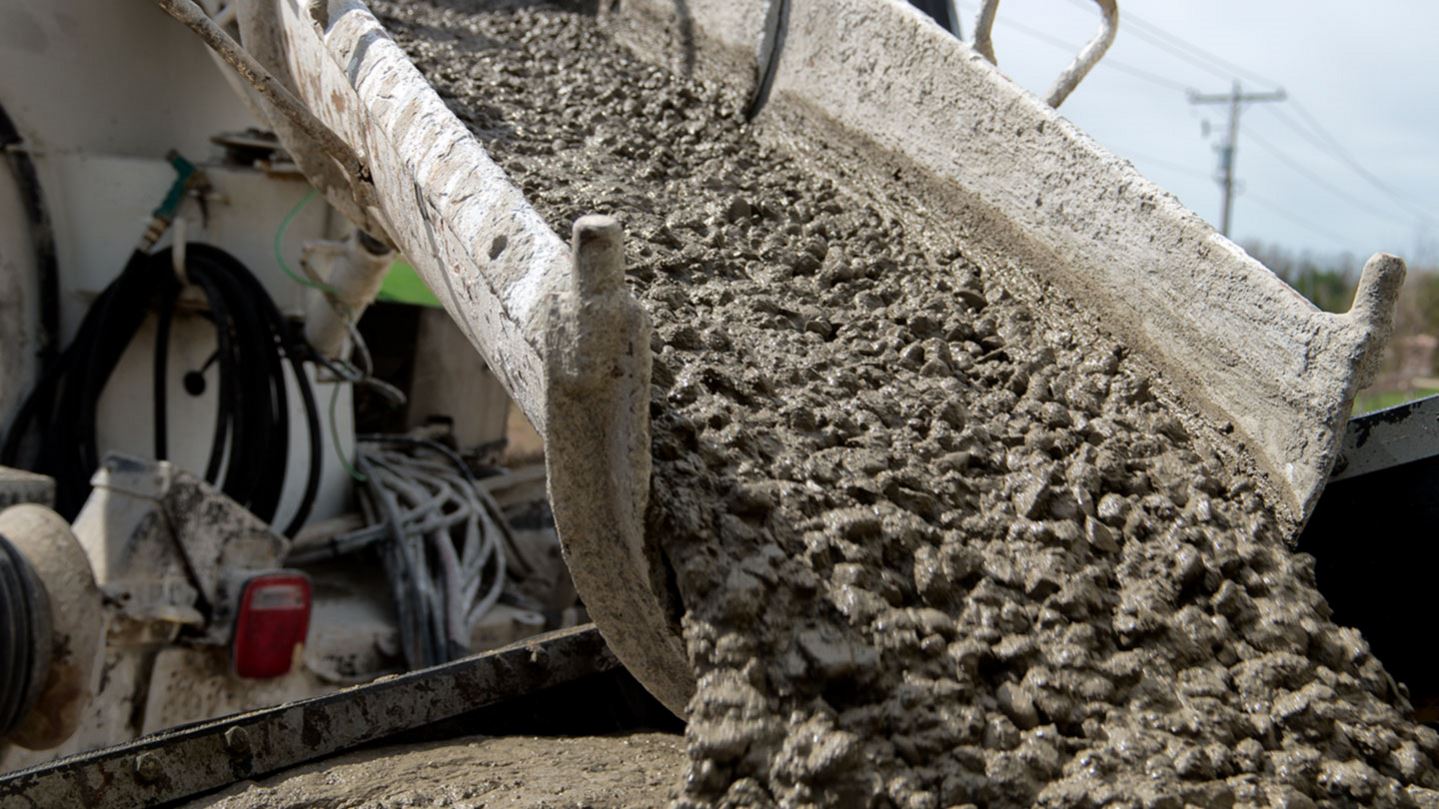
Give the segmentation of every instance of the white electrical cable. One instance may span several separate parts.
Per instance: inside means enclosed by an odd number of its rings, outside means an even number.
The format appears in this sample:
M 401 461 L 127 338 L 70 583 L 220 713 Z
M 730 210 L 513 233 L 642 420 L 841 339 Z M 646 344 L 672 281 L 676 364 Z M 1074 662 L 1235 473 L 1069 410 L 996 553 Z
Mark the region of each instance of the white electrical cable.
M 186 250 L 188 242 L 187 229 L 187 219 L 183 216 L 176 216 L 171 225 L 172 231 L 172 249 L 171 253 L 172 267 L 178 282 L 183 286 L 189 286 L 189 280 L 186 268 Z
M 397 447 L 363 442 L 359 448 L 361 467 L 367 470 L 367 494 L 391 504 L 392 508 L 375 510 L 371 513 L 396 515 L 398 530 L 387 521 L 336 537 L 322 544 L 301 549 L 287 560 L 292 563 L 314 561 L 387 541 L 401 543 L 388 558 L 407 568 L 398 579 L 412 607 L 418 607 L 417 626 L 426 628 L 443 648 L 435 650 L 440 662 L 469 649 L 472 632 L 502 597 L 510 574 L 509 556 L 515 544 L 504 518 L 486 492 L 450 457 L 438 457 L 441 453 L 426 442 L 415 441 L 415 449 L 435 451 L 434 455 L 406 452 Z

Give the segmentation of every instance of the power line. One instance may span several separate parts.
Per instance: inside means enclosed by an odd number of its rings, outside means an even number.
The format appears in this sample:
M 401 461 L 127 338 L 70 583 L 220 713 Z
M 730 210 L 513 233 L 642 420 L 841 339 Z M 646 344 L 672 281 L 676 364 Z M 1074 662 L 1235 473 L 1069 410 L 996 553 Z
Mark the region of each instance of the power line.
M 1372 172 L 1353 156 L 1331 132 L 1297 100 L 1290 97 L 1290 101 L 1295 111 L 1308 124 L 1308 128 L 1301 126 L 1279 108 L 1271 108 L 1272 112 L 1289 126 L 1319 148 L 1348 167 L 1372 186 L 1385 194 L 1397 205 L 1423 220 L 1432 221 L 1436 218 L 1433 214 L 1409 202 L 1395 189 Z M 1212 73 L 1223 75 L 1222 71 L 1199 63 L 1201 59 L 1230 72 L 1226 77 L 1239 76 L 1277 87 L 1280 83 L 1227 60 L 1201 47 L 1172 34 L 1126 10 L 1123 19 L 1127 27 L 1131 27 L 1138 37 L 1159 45 L 1175 55 Z M 1081 4 L 1086 0 L 1071 0 Z
M 1294 224 L 1339 246 L 1347 247 L 1348 243 L 1336 236 L 1332 231 L 1321 228 L 1306 220 L 1293 214 L 1286 208 L 1265 198 L 1246 191 L 1241 195 L 1244 200 L 1256 203 L 1276 215 Z M 1173 162 L 1146 154 L 1131 151 L 1127 153 L 1132 161 L 1140 161 L 1183 174 L 1197 179 L 1212 180 L 1211 176 L 1186 165 Z
M 1347 247 L 1348 243 L 1336 236 L 1332 231 L 1321 228 L 1309 221 L 1294 215 L 1287 208 L 1262 197 L 1246 191 L 1240 196 L 1246 201 L 1251 201 L 1292 223 L 1297 225 L 1338 245 Z M 1183 174 L 1197 179 L 1212 180 L 1211 176 L 1186 165 L 1173 162 L 1146 154 L 1128 151 L 1131 160 L 1140 161 Z
M 1246 130 L 1247 136 L 1312 181 L 1318 183 L 1350 204 L 1358 206 L 1366 213 L 1377 216 L 1383 216 L 1378 212 L 1362 206 L 1336 187 L 1318 177 L 1290 159 L 1272 143 L 1254 134 L 1252 130 Z M 1127 155 L 1132 160 L 1176 172 L 1195 179 L 1213 180 L 1211 176 L 1192 167 L 1147 154 L 1128 151 Z M 1246 191 L 1240 197 L 1255 202 L 1288 220 L 1304 227 L 1308 230 L 1342 244 L 1330 232 L 1316 226 L 1311 222 L 1293 215 L 1284 207 Z
M 1247 201 L 1257 203 L 1262 207 L 1267 209 L 1272 213 L 1310 232 L 1327 240 L 1336 245 L 1347 248 L 1350 243 L 1341 239 L 1331 230 L 1318 227 L 1311 222 L 1293 214 L 1285 207 L 1253 193 L 1247 192 L 1243 195 Z
M 1136 36 L 1209 73 L 1228 80 L 1237 76 L 1264 85 L 1279 87 L 1280 83 L 1231 62 L 1195 44 L 1173 34 L 1125 9 L 1121 16 L 1121 25 L 1127 29 L 1132 29 Z M 1072 0 L 1077 5 L 1088 6 L 1087 0 Z
M 1309 124 L 1307 129 L 1282 111 L 1274 110 L 1279 119 L 1322 151 L 1347 166 L 1372 186 L 1385 194 L 1390 201 L 1402 208 L 1408 213 L 1431 223 L 1436 217 L 1428 211 L 1411 203 L 1398 192 L 1370 171 L 1348 152 L 1323 125 L 1296 100 L 1293 104 L 1295 111 Z
M 1312 131 L 1299 123 L 1280 108 L 1271 108 L 1271 112 L 1279 119 L 1305 140 L 1321 152 L 1329 153 L 1333 150 Z
M 1147 81 L 1170 90 L 1187 91 L 1190 86 L 1123 63 L 1110 59 L 1099 62 L 1099 66 L 1106 66 L 1140 79 Z
M 1347 246 L 1347 243 L 1335 236 L 1332 231 L 1328 231 L 1315 225 L 1311 222 L 1296 216 L 1283 206 L 1246 191 L 1241 195 L 1243 199 L 1257 203 L 1271 212 L 1315 234 L 1323 237 L 1338 245 Z M 1129 151 L 1128 155 L 1131 160 L 1148 164 L 1173 171 L 1196 179 L 1213 180 L 1211 176 L 1186 165 L 1177 163 L 1146 154 Z
M 1284 124 L 1324 154 L 1342 164 L 1384 195 L 1391 204 L 1423 221 L 1432 222 L 1438 217 L 1408 200 L 1362 163 L 1313 115 L 1299 101 L 1289 98 L 1303 124 L 1276 106 L 1270 109 Z M 1196 44 L 1176 35 L 1126 10 L 1122 17 L 1122 25 L 1137 37 L 1176 58 L 1213 75 L 1228 79 L 1239 76 L 1261 84 L 1279 87 L 1279 83 L 1268 77 L 1230 61 Z M 1371 216 L 1384 217 L 1382 212 L 1357 199 L 1296 161 L 1273 143 L 1249 133 L 1253 140 L 1302 176 Z M 1116 61 L 1111 57 L 1098 63 L 1168 90 L 1183 90 L 1195 96 L 1194 92 L 1184 83 L 1146 69 Z M 1074 53 L 1077 47 L 1052 34 L 1001 16 L 998 21 L 1003 25 L 1053 47 Z M 1331 241 L 1336 241 L 1332 234 L 1288 213 L 1283 207 L 1249 194 L 1257 203 Z M 1232 127 L 1229 141 L 1221 150 L 1221 174 L 1227 161 L 1232 172 L 1233 149 L 1237 141 L 1237 132 Z M 1143 156 L 1149 163 L 1193 176 L 1203 176 L 1199 172 L 1165 161 Z M 1227 232 L 1233 180 L 1231 172 L 1227 184 L 1225 211 L 1220 230 Z M 1088 8 L 1088 0 L 1072 0 L 1076 5 Z
M 1365 166 L 1313 115 L 1298 101 L 1290 97 L 1290 101 L 1295 111 L 1306 123 L 1307 127 L 1300 124 L 1278 107 L 1270 108 L 1276 117 L 1322 151 L 1342 163 L 1373 187 L 1384 193 L 1389 200 L 1407 213 L 1427 222 L 1433 222 L 1436 218 L 1434 214 L 1412 203 Z M 1225 77 L 1240 76 L 1277 87 L 1278 82 L 1225 59 L 1195 44 L 1176 36 L 1126 10 L 1123 19 L 1126 27 L 1132 29 L 1136 36 L 1160 47 L 1174 55 L 1211 73 Z M 1275 154 L 1295 166 L 1282 152 L 1275 150 Z M 1071 0 L 1082 5 L 1086 0 Z M 1312 173 L 1305 172 L 1313 180 Z
M 1345 191 L 1303 165 L 1285 153 L 1283 149 L 1256 134 L 1252 130 L 1247 133 L 1247 137 L 1270 153 L 1275 158 L 1297 173 L 1359 210 L 1377 218 L 1389 219 L 1384 213 L 1356 199 L 1353 194 Z
M 1127 150 L 1126 154 L 1131 161 L 1141 162 L 1163 168 L 1195 178 L 1209 181 L 1213 180 L 1213 176 L 1190 166 L 1145 154 Z

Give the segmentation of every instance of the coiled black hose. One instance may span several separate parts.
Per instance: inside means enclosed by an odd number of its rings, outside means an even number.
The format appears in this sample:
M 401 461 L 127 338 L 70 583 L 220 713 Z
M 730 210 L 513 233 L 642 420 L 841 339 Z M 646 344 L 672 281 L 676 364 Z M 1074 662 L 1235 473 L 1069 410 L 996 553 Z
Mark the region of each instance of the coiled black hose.
M 0 155 L 8 161 L 20 194 L 21 203 L 30 226 L 30 233 L 38 274 L 42 369 L 48 368 L 58 352 L 59 328 L 59 275 L 53 227 L 38 178 L 34 162 L 25 148 L 23 139 L 4 107 L 0 104 Z
M 302 362 L 311 351 L 280 313 L 263 287 L 236 258 L 209 244 L 191 243 L 186 246 L 185 271 L 188 280 L 203 292 L 215 331 L 219 384 L 217 418 L 204 478 L 266 522 L 273 521 L 283 489 L 291 431 L 284 364 L 288 362 L 303 402 L 310 462 L 301 503 L 283 533 L 294 535 L 308 517 L 318 488 L 322 434 L 314 394 Z M 161 460 L 169 453 L 166 420 L 166 377 L 170 324 L 181 286 L 173 271 L 170 249 L 151 254 L 135 252 L 120 275 L 100 295 L 85 316 L 75 339 L 21 407 L 0 454 L 5 463 L 48 474 L 56 479 L 56 510 L 72 521 L 89 495 L 89 479 L 100 462 L 96 439 L 96 405 L 110 377 L 153 305 L 159 312 L 154 368 L 155 454 Z

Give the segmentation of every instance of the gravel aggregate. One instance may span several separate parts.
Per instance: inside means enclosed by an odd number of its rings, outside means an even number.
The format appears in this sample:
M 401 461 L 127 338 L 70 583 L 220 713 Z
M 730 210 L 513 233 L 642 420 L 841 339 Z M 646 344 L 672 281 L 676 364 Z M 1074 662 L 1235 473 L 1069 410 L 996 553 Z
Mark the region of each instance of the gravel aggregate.
M 440 743 L 410 744 L 358 751 L 283 771 L 258 781 L 246 781 L 186 805 L 181 809 L 406 809 L 412 807 L 451 807 L 461 809 L 634 809 L 664 807 L 672 801 L 677 786 L 674 776 L 685 758 L 680 738 L 664 734 L 651 733 L 620 736 L 546 738 L 540 737 L 468 737 Z
M 906 183 L 865 184 L 821 147 L 801 156 L 762 144 L 737 111 L 743 99 L 636 59 L 585 12 L 487 2 L 376 2 L 376 9 L 418 66 L 561 235 L 581 213 L 611 213 L 626 226 L 629 282 L 655 321 L 651 532 L 663 539 L 684 606 L 684 635 L 698 684 L 686 737 L 689 765 L 678 806 L 1095 807 L 1437 805 L 1439 734 L 1406 718 L 1410 707 L 1357 631 L 1336 626 L 1314 583 L 1312 557 L 1291 553 L 1255 478 L 1140 359 L 1084 321 L 1027 306 L 1004 275 L 975 264 L 949 229 L 912 225 L 923 202 Z

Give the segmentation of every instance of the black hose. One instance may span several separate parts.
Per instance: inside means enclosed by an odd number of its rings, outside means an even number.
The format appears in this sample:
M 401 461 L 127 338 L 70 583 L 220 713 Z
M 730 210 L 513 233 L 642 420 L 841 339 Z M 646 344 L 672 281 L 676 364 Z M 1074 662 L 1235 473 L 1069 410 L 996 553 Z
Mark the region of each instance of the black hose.
M 322 451 L 321 427 L 313 388 L 309 383 L 302 359 L 296 354 L 292 353 L 289 358 L 292 371 L 296 377 L 306 418 L 306 428 L 309 439 L 309 451 L 310 467 L 301 501 L 291 521 L 284 530 L 284 534 L 289 537 L 295 536 L 303 525 L 311 510 L 317 493 L 321 468 L 320 458 Z
M 168 374 L 164 372 L 168 365 L 168 352 L 170 333 L 177 293 L 172 294 L 167 291 L 159 305 L 157 317 L 157 326 L 154 349 L 153 365 L 154 369 L 152 395 L 154 406 L 154 455 L 156 460 L 168 460 L 167 433 L 168 414 L 167 409 L 167 380 Z
M 219 385 L 216 421 L 204 478 L 266 522 L 273 521 L 283 492 L 291 430 L 285 364 L 289 364 L 302 399 L 310 458 L 302 500 L 284 532 L 292 536 L 308 518 L 318 488 L 322 448 L 318 409 L 302 360 L 311 352 L 248 269 L 230 254 L 200 242 L 186 247 L 185 275 L 204 295 L 215 330 Z M 118 278 L 100 294 L 87 314 L 75 339 L 23 406 L 0 453 L 2 461 L 48 474 L 56 479 L 56 511 L 73 520 L 89 494 L 89 478 L 100 461 L 96 438 L 96 406 L 105 386 L 153 305 L 160 309 L 155 349 L 154 412 L 156 456 L 168 455 L 166 380 L 171 319 L 181 289 L 172 269 L 170 249 L 152 254 L 135 252 Z
M 225 493 L 267 521 L 272 520 L 281 499 L 290 442 L 289 403 L 283 361 L 288 359 L 305 412 L 309 454 L 308 474 L 301 502 L 284 532 L 291 536 L 305 523 L 318 489 L 322 449 L 318 410 L 302 361 L 307 348 L 289 326 L 260 283 L 232 256 L 208 245 L 194 244 L 187 246 L 186 274 L 205 294 L 217 324 L 217 347 L 221 386 L 221 408 L 209 468 L 216 471 L 227 443 L 230 449 L 223 476 Z M 168 250 L 155 255 L 156 263 L 169 262 Z
M 955 15 L 951 0 L 910 0 L 911 4 L 929 16 L 941 27 L 958 37 L 960 34 L 958 20 Z
M 40 355 L 42 372 L 49 369 L 57 357 L 60 334 L 59 273 L 53 228 L 41 189 L 34 163 L 30 156 L 22 147 L 23 139 L 2 105 L 0 105 L 0 152 L 6 156 L 19 188 L 21 199 L 30 227 L 31 240 L 38 272 L 39 302 L 39 319 L 41 335 Z
M 369 489 L 391 535 L 391 541 L 385 544 L 381 550 L 384 567 L 397 613 L 397 623 L 400 629 L 401 651 L 409 669 L 418 669 L 438 663 L 433 640 L 429 632 L 429 609 L 419 591 L 416 580 L 419 573 L 412 549 L 404 532 L 401 511 L 393 493 L 381 486 L 375 485 Z M 371 481 L 379 473 L 362 453 L 356 453 L 356 466 Z

